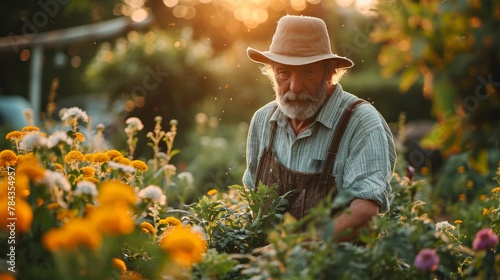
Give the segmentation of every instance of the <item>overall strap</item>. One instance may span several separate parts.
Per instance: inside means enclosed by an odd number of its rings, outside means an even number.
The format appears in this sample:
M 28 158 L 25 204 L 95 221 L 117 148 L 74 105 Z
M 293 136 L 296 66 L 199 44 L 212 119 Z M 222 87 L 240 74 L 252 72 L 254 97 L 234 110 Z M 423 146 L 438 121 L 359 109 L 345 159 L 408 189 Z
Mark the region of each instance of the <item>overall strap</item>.
M 329 148 L 325 165 L 323 171 L 321 175 L 320 184 L 326 186 L 328 182 L 328 178 L 331 176 L 335 159 L 339 149 L 340 143 L 345 132 L 350 119 L 354 111 L 362 104 L 368 102 L 362 99 L 357 99 L 344 111 L 338 124 L 335 130 L 333 138 L 331 144 Z
M 274 121 L 271 126 L 270 135 L 270 137 L 269 142 L 267 148 L 268 150 L 272 148 L 275 137 L 277 126 L 277 121 Z M 274 109 L 272 114 L 270 115 L 272 116 L 276 110 L 277 109 L 277 105 Z

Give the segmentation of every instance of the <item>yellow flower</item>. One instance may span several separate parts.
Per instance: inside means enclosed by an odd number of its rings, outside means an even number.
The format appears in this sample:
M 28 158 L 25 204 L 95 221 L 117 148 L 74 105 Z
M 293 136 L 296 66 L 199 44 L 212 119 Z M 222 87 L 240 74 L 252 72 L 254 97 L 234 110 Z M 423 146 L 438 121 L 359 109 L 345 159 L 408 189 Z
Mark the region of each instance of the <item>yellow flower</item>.
M 203 235 L 199 232 L 194 232 L 188 227 L 174 227 L 164 235 L 160 242 L 161 248 L 168 252 L 169 256 L 179 265 L 184 266 L 189 266 L 200 261 L 203 255 L 206 251 L 206 242 L 203 238 Z
M 74 135 L 75 140 L 79 141 L 80 142 L 85 142 L 86 140 L 84 135 L 80 132 L 76 132 Z
M 148 169 L 148 167 L 146 163 L 140 160 L 133 160 L 131 163 L 133 167 L 137 169 L 138 170 L 143 171 L 147 171 Z
M 207 193 L 209 196 L 213 196 L 217 194 L 217 190 L 216 189 L 212 189 L 207 192 Z
M 86 161 L 91 162 L 94 155 L 93 153 L 88 153 L 84 155 L 84 161 Z
M 79 151 L 75 150 L 73 150 L 69 152 L 68 153 L 65 157 L 64 160 L 69 163 L 76 162 L 80 162 L 84 159 L 84 155 Z
M 468 188 L 472 188 L 474 186 L 474 182 L 472 180 L 468 180 L 467 182 L 467 186 Z
M 485 201 L 486 200 L 488 196 L 485 194 L 481 194 L 479 197 L 480 201 Z
M 127 271 L 127 269 L 126 265 L 124 261 L 118 258 L 113 258 L 112 260 L 112 264 L 115 269 L 117 270 L 122 274 Z
M 4 150 L 0 152 L 0 168 L 10 166 L 15 166 L 17 162 L 17 157 L 15 153 L 11 150 Z
M 160 225 L 166 225 L 175 227 L 178 226 L 182 226 L 182 222 L 178 219 L 174 217 L 168 217 L 164 219 L 161 219 L 159 222 Z
M 466 201 L 467 197 L 466 194 L 460 194 L 458 198 L 460 202 L 461 201 Z
M 26 126 L 22 128 L 23 133 L 24 132 L 27 132 L 40 131 L 40 128 L 39 128 L 35 126 Z
M 96 207 L 88 214 L 88 218 L 97 230 L 99 232 L 110 235 L 115 235 L 128 234 L 133 232 L 135 225 L 132 217 L 132 213 L 127 205 L 123 203 L 118 203 L 111 205 L 107 205 Z
M 116 158 L 120 158 L 124 156 L 118 151 L 116 150 L 109 150 L 104 153 L 111 159 L 109 160 L 115 161 Z
M 7 220 L 10 218 L 15 218 L 15 231 L 18 232 L 25 233 L 30 230 L 33 219 L 33 212 L 31 207 L 24 199 L 18 198 L 14 199 L 15 207 L 15 211 L 11 212 L 7 206 L 9 201 L 7 196 L 0 197 L 0 205 L 3 205 L 5 207 L 0 207 L 0 228 L 5 230 L 6 232 L 10 232 L 11 229 L 9 227 L 11 220 Z
M 22 164 L 18 164 L 16 172 L 16 175 L 25 175 L 30 179 L 35 181 L 38 182 L 44 178 L 45 176 L 45 169 L 37 163 L 35 164 L 28 164 L 24 163 Z
M 121 158 L 117 158 L 117 161 L 116 162 L 121 164 L 131 166 L 131 160 L 127 158 L 123 157 Z
M 7 133 L 7 134 L 5 139 L 15 141 L 19 141 L 23 138 L 24 134 L 23 132 L 19 131 L 14 131 Z
M 500 193 L 500 185 L 499 187 L 496 187 L 490 191 L 493 193 Z
M 455 219 L 454 224 L 461 224 L 464 222 L 461 220 L 456 220 Z
M 140 227 L 144 233 L 149 234 L 155 234 L 156 232 L 156 230 L 153 225 L 148 222 L 142 222 L 140 225 Z
M 54 203 L 51 203 L 46 206 L 47 210 L 54 210 L 59 208 L 61 206 L 56 202 L 52 202 Z
M 459 172 L 457 173 L 461 173 L 465 172 L 465 167 L 463 166 L 459 166 L 457 170 Z
M 126 184 L 120 181 L 106 181 L 101 184 L 99 188 L 98 201 L 102 204 L 112 204 L 118 202 L 122 202 L 131 205 L 135 204 L 137 202 L 137 198 L 134 190 L 132 186 Z
M 103 164 L 101 163 L 109 162 L 110 160 L 110 158 L 104 153 L 95 153 L 92 157 L 90 161 L 94 163 L 98 163 Z
M 489 214 L 489 209 L 487 208 L 483 208 L 482 216 L 483 215 L 484 216 Z
M 42 245 L 48 250 L 53 252 L 61 250 L 67 250 L 71 251 L 81 246 L 92 249 L 96 249 L 100 247 L 102 243 L 102 237 L 92 224 L 88 220 L 75 218 L 70 220 L 60 228 L 54 228 L 47 232 L 42 238 Z
M 82 167 L 80 170 L 82 173 L 84 177 L 93 177 L 95 174 L 95 169 L 91 167 L 85 166 L 86 167 Z
M 64 168 L 61 164 L 57 163 L 53 163 L 53 165 L 56 171 L 62 172 Z
M 422 167 L 420 170 L 421 174 L 424 175 L 424 176 L 429 174 L 429 168 L 427 167 Z

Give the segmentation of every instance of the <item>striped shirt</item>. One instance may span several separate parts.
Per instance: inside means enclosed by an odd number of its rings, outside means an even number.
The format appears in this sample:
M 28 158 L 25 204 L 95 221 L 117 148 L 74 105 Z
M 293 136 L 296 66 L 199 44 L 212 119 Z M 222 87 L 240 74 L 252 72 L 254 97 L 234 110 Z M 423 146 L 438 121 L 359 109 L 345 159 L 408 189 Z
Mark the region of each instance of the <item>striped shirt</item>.
M 247 167 L 243 177 L 243 184 L 250 188 L 255 188 L 254 180 L 259 159 L 269 142 L 271 122 L 277 122 L 277 128 L 273 147 L 280 163 L 292 170 L 308 173 L 321 173 L 327 156 L 327 152 L 333 137 L 334 131 L 343 112 L 357 97 L 343 90 L 338 83 L 336 88 L 319 113 L 315 121 L 303 132 L 297 137 L 289 124 L 287 118 L 279 109 L 275 109 L 277 105 L 275 101 L 270 102 L 255 112 L 251 122 L 248 134 L 246 155 Z M 346 195 L 352 199 L 357 198 L 372 200 L 380 205 L 380 212 L 388 212 L 388 197 L 391 191 L 390 181 L 393 173 L 396 157 L 396 153 L 392 135 L 386 122 L 379 112 L 371 104 L 362 104 L 353 114 L 341 142 L 332 173 L 335 178 L 339 194 Z

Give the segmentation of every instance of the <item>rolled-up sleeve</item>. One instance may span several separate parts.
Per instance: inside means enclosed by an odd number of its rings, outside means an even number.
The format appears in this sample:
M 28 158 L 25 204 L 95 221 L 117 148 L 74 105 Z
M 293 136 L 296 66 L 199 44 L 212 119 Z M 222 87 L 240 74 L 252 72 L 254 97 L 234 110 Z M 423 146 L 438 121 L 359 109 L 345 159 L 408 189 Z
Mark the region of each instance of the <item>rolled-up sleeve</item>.
M 356 139 L 356 141 L 351 141 L 347 158 L 344 162 L 343 169 L 343 176 L 340 192 L 344 191 L 346 195 L 352 199 L 357 198 L 371 200 L 380 205 L 380 212 L 385 214 L 389 209 L 389 195 L 392 190 L 390 183 L 392 177 L 396 155 L 391 133 L 385 123 L 378 121 L 371 124 L 366 124 L 356 131 L 352 139 Z

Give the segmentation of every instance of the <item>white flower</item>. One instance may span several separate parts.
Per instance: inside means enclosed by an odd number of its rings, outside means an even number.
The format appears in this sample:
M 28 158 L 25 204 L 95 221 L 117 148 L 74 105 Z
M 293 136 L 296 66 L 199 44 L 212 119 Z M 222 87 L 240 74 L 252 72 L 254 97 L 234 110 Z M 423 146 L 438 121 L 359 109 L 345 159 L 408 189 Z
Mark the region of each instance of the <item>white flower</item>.
M 132 118 L 128 118 L 125 123 L 127 124 L 127 128 L 130 130 L 137 131 L 141 131 L 144 127 L 140 119 L 136 117 L 130 117 Z
M 48 141 L 46 137 L 42 134 L 36 131 L 32 131 L 24 135 L 23 138 L 19 143 L 20 148 L 25 150 L 27 149 L 31 149 L 35 147 L 39 147 L 46 146 Z
M 51 148 L 59 144 L 60 143 L 66 143 L 69 145 L 71 145 L 73 141 L 72 139 L 67 136 L 67 134 L 61 131 L 57 131 L 48 137 L 47 142 L 47 147 L 50 148 Z
M 441 232 L 445 231 L 454 230 L 455 228 L 456 227 L 452 225 L 447 221 L 441 221 L 443 222 L 439 222 L 435 224 L 436 231 L 441 231 Z
M 62 190 L 69 191 L 71 190 L 71 186 L 66 177 L 61 173 L 56 171 L 46 170 L 45 175 L 42 181 L 44 183 L 52 190 L 56 188 L 57 187 Z
M 136 171 L 136 169 L 134 167 L 122 164 L 112 161 L 109 162 L 109 167 L 114 170 L 120 170 L 124 172 L 131 173 L 137 172 Z
M 68 109 L 63 109 L 60 111 L 61 119 L 64 121 L 71 121 L 77 119 L 79 119 L 83 121 L 84 122 L 88 122 L 88 115 L 84 111 L 77 107 L 73 107 Z
M 139 191 L 138 193 L 138 197 L 142 199 L 150 199 L 151 201 L 159 203 L 160 205 L 164 205 L 166 202 L 166 197 L 163 193 L 160 187 L 154 185 L 150 185 L 145 188 Z
M 194 183 L 194 176 L 189 172 L 182 172 L 177 175 L 177 176 L 179 180 L 188 186 L 192 186 Z
M 77 183 L 75 193 L 75 195 L 80 195 L 85 194 L 93 196 L 97 196 L 98 192 L 97 191 L 96 185 L 93 182 L 87 181 L 84 180 Z

